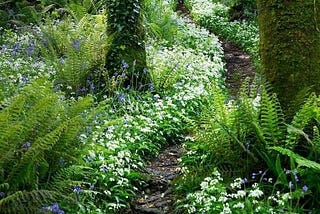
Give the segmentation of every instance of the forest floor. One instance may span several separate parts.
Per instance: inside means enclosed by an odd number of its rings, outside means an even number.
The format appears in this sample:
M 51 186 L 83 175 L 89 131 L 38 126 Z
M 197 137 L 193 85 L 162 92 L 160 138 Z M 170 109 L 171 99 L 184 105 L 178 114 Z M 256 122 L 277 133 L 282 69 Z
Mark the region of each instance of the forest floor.
M 173 191 L 172 181 L 180 175 L 181 169 L 177 160 L 181 157 L 183 150 L 181 145 L 170 145 L 163 150 L 160 154 L 149 162 L 146 166 L 146 176 L 149 178 L 145 187 L 137 196 L 131 205 L 131 210 L 126 213 L 128 214 L 166 214 L 174 213 L 174 209 L 175 197 Z M 235 98 L 244 80 L 249 77 L 251 83 L 254 77 L 254 69 L 251 58 L 248 54 L 242 51 L 239 47 L 224 39 L 220 38 L 221 43 L 224 51 L 224 55 L 226 66 L 226 72 L 225 77 L 226 81 L 226 85 L 230 92 L 231 99 Z M 189 11 L 185 8 L 183 4 L 177 4 L 177 10 L 181 15 L 185 17 L 188 22 L 193 22 L 189 15 Z

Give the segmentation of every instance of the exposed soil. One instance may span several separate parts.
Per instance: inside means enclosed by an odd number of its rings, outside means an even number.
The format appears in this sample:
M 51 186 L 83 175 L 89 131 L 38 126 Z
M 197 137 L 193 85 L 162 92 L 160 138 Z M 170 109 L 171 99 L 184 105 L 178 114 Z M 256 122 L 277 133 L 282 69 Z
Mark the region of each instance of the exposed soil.
M 251 56 L 241 50 L 241 48 L 224 39 L 220 38 L 221 43 L 224 51 L 224 56 L 226 64 L 226 72 L 225 76 L 226 80 L 226 86 L 229 90 L 229 94 L 233 100 L 237 95 L 239 90 L 246 79 L 248 78 L 248 84 L 251 84 L 254 78 L 255 74 L 254 68 L 252 62 Z
M 172 186 L 170 185 L 171 181 L 177 177 L 180 173 L 180 167 L 178 166 L 177 159 L 181 157 L 182 149 L 181 145 L 171 145 L 163 151 L 155 158 L 148 163 L 146 167 L 147 176 L 149 177 L 147 184 L 144 190 L 139 193 L 134 201 L 131 206 L 130 214 L 156 214 L 173 213 L 173 207 L 175 200 L 173 193 Z
M 254 67 L 250 55 L 246 53 L 238 46 L 225 39 L 220 37 L 219 39 L 222 45 L 224 53 L 224 59 L 226 63 L 226 71 L 225 75 L 226 81 L 226 85 L 229 90 L 229 92 L 231 99 L 235 98 L 244 81 L 249 77 L 249 84 L 251 84 L 254 78 L 255 74 Z M 176 9 L 186 20 L 188 22 L 192 22 L 192 19 L 190 15 L 190 11 L 183 5 L 183 0 L 179 0 Z
M 126 214 L 166 214 L 174 213 L 173 209 L 175 200 L 172 188 L 171 181 L 180 175 L 180 168 L 176 160 L 182 155 L 182 147 L 179 145 L 170 145 L 160 154 L 148 163 L 146 167 L 146 176 L 149 178 L 145 187 L 137 196 L 131 205 L 131 209 Z M 224 52 L 227 71 L 225 75 L 226 79 L 226 85 L 230 92 L 231 98 L 235 98 L 244 80 L 248 78 L 252 81 L 254 77 L 254 70 L 250 56 L 244 52 L 239 47 L 224 39 L 220 39 Z M 182 0 L 178 0 L 181 2 L 177 4 L 177 10 L 186 18 L 187 22 L 192 22 L 189 11 L 188 9 L 184 7 Z

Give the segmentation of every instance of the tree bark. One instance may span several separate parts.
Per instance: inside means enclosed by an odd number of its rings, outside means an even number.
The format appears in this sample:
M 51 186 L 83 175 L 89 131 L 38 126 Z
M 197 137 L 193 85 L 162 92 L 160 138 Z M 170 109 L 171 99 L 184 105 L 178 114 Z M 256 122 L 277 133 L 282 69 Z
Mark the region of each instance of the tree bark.
M 258 5 L 260 32 L 260 50 L 262 66 L 265 72 L 267 81 L 270 82 L 274 90 L 278 95 L 281 104 L 285 112 L 289 117 L 293 115 L 303 101 L 311 92 L 320 93 L 320 0 L 257 0 Z
M 144 0 L 107 0 L 107 34 L 110 39 L 108 50 L 106 56 L 106 63 L 105 67 L 109 74 L 109 76 L 125 73 L 127 78 L 123 84 L 126 88 L 130 85 L 131 88 L 138 89 L 144 89 L 148 87 L 150 82 L 150 77 L 146 69 L 147 67 L 146 63 L 145 34 L 143 11 L 144 5 Z

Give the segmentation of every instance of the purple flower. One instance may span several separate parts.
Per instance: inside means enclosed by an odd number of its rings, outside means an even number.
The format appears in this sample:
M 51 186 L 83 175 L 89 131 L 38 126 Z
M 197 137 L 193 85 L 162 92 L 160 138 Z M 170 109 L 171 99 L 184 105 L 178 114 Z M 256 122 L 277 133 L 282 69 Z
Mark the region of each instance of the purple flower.
M 51 208 L 53 212 L 58 212 L 60 210 L 58 205 L 59 204 L 56 203 L 52 204 Z
M 148 69 L 147 68 L 143 68 L 143 73 L 146 74 L 148 73 Z
M 28 57 L 30 57 L 34 54 L 35 50 L 35 46 L 34 45 L 30 45 L 25 48 L 25 53 L 26 53 Z
M 30 149 L 31 143 L 27 141 L 27 143 L 26 141 L 23 145 L 23 147 L 28 149 L 29 147 Z
M 4 192 L 0 192 L 0 198 L 4 198 L 5 197 L 5 193 Z
M 81 187 L 77 185 L 75 186 L 74 187 L 73 192 L 77 193 L 75 194 L 80 194 L 82 191 Z
M 108 170 L 108 169 L 105 165 L 101 165 L 103 166 L 100 166 L 100 171 L 105 172 L 109 171 Z
M 125 95 L 123 94 L 117 94 L 117 96 L 118 102 L 123 103 L 125 102 Z
M 302 188 L 302 190 L 304 193 L 307 192 L 308 188 L 305 184 Z
M 65 58 L 64 57 L 60 57 L 59 61 L 60 61 L 61 64 L 64 64 L 65 62 Z
M 92 92 L 95 88 L 94 83 L 91 82 L 89 85 L 89 88 Z
M 65 162 L 65 161 L 61 156 L 59 159 L 59 164 L 64 164 Z
M 77 51 L 81 50 L 80 49 L 81 40 L 80 42 L 80 40 L 74 40 L 73 43 L 73 48 Z
M 153 92 L 154 90 L 154 85 L 155 84 L 151 83 L 149 85 L 149 89 L 148 87 L 149 91 Z
M 124 69 L 128 69 L 129 67 L 129 66 L 123 59 L 121 62 L 122 66 Z
M 244 184 L 248 182 L 247 178 L 243 178 L 245 179 L 242 179 L 242 183 Z
M 58 207 L 60 206 L 56 203 L 55 203 L 50 206 L 43 206 L 41 209 L 41 210 L 46 211 L 51 211 L 50 213 L 65 214 L 65 212 Z
M 28 83 L 28 81 L 29 81 L 27 76 L 24 74 L 22 74 L 21 78 L 22 76 L 22 80 L 24 84 Z

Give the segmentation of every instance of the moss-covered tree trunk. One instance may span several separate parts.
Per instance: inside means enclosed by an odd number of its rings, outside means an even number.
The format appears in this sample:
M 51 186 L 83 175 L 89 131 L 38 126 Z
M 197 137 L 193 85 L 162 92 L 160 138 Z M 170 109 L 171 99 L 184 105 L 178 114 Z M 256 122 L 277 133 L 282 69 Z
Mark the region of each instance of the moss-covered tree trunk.
M 320 0 L 258 0 L 259 21 L 260 29 L 260 43 L 261 41 L 260 51 L 262 63 L 267 79 L 272 85 L 279 98 L 280 102 L 288 116 L 292 116 L 297 109 L 299 105 L 310 92 L 320 93 Z
M 138 89 L 144 89 L 148 88 L 150 81 L 150 77 L 147 71 L 146 58 L 145 39 L 144 16 L 143 17 L 144 0 L 107 0 L 106 6 L 107 10 L 107 32 L 110 42 L 106 57 L 106 64 L 105 66 L 109 74 L 109 76 L 126 73 L 126 79 L 122 85 L 128 88 L 129 84 L 131 88 Z

